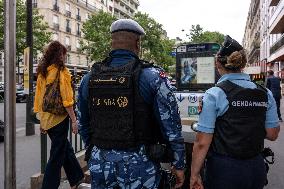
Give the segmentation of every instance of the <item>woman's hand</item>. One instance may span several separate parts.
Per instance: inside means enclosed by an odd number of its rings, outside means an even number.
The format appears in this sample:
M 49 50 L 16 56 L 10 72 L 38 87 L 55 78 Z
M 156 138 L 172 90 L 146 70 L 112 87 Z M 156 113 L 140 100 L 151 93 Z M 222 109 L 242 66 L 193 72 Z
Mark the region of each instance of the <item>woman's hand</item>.
M 192 175 L 190 179 L 190 189 L 204 189 L 204 188 L 201 177 L 200 175 L 194 176 L 196 175 Z
M 77 120 L 73 121 L 72 119 L 72 132 L 76 135 L 78 132 L 78 125 Z
M 40 128 L 40 132 L 43 134 L 47 134 L 47 131 L 45 130 L 41 127 Z

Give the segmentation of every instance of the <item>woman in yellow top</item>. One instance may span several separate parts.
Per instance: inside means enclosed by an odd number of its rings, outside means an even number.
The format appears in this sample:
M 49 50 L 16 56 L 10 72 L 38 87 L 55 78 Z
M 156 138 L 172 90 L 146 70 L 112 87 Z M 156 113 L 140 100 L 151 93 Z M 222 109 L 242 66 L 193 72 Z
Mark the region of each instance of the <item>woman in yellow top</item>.
M 62 44 L 57 41 L 53 41 L 48 46 L 38 67 L 38 76 L 35 96 L 34 109 L 35 112 L 39 113 L 40 121 L 40 128 L 42 133 L 47 133 L 51 140 L 51 144 L 50 157 L 46 167 L 42 187 L 42 189 L 56 189 L 60 186 L 61 171 L 62 165 L 65 170 L 69 182 L 72 189 L 76 188 L 84 176 L 80 166 L 76 158 L 72 147 L 67 138 L 69 126 L 69 117 L 72 121 L 72 130 L 75 135 L 78 131 L 77 124 L 77 120 L 73 109 L 74 97 L 73 91 L 71 85 L 71 75 L 68 69 L 66 68 L 65 63 L 67 49 Z M 59 78 L 60 88 L 60 92 L 62 99 L 62 103 L 66 110 L 66 114 L 58 115 L 42 111 L 43 99 L 47 85 L 54 82 L 57 76 L 58 70 L 60 73 Z

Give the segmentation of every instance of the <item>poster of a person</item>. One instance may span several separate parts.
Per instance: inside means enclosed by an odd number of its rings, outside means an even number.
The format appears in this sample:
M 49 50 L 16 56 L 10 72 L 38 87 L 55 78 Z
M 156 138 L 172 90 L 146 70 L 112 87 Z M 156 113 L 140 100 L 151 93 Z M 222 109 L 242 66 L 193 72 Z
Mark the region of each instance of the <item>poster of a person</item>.
M 195 58 L 182 58 L 181 61 L 181 83 L 183 84 L 192 83 L 195 79 L 196 81 L 196 77 L 197 69 L 196 71 L 197 65 L 197 59 Z

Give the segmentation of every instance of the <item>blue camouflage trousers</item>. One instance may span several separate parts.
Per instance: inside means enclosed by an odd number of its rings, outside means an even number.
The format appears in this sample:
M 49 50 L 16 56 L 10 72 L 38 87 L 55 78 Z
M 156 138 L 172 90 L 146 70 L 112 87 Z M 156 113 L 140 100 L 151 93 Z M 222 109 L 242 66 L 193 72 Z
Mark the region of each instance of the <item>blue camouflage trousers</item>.
M 92 151 L 92 155 L 88 163 L 92 181 L 92 189 L 114 189 L 118 188 L 125 189 L 157 189 L 160 179 L 160 166 L 154 163 L 148 159 L 145 153 L 144 146 L 139 151 L 133 152 L 128 152 L 113 150 L 102 150 L 94 147 Z

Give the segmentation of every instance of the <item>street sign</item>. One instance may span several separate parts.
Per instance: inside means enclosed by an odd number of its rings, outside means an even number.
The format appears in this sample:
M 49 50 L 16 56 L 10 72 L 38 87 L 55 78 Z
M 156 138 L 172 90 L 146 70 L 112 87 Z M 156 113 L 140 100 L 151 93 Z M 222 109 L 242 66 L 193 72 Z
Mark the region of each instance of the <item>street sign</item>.
M 28 47 L 24 49 L 24 92 L 25 94 L 29 94 L 29 60 L 30 48 Z
M 198 115 L 198 106 L 188 106 L 188 113 L 189 117 L 196 116 Z

